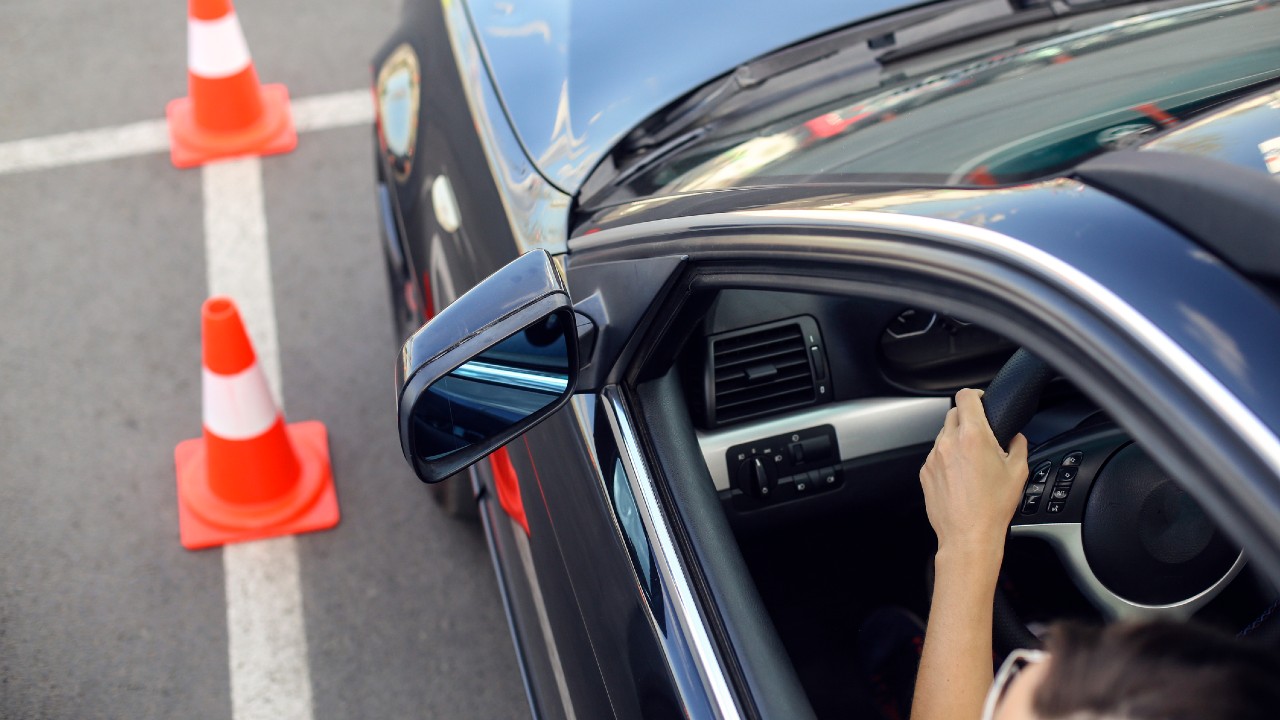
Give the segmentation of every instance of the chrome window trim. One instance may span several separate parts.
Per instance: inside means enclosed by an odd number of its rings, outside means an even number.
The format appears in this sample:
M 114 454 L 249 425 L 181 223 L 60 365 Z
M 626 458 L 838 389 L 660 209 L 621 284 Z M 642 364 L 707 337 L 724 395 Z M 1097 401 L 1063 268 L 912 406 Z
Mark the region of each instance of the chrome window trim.
M 933 442 L 940 430 L 951 403 L 948 397 L 884 397 L 862 399 L 828 404 L 760 422 L 711 431 L 697 431 L 698 442 L 717 491 L 727 491 L 732 485 L 731 469 L 726 465 L 726 453 L 730 447 L 777 435 L 782 435 L 821 425 L 831 425 L 836 429 L 838 458 L 842 461 L 920 444 Z
M 1273 475 L 1280 478 L 1280 439 L 1264 422 L 1189 353 L 1130 304 L 1074 266 L 1030 244 L 996 231 L 955 221 L 906 214 L 902 212 L 849 209 L 770 209 L 738 211 L 651 221 L 602 231 L 571 242 L 571 251 L 586 253 L 666 236 L 687 238 L 706 231 L 722 234 L 731 229 L 797 234 L 810 230 L 833 230 L 870 236 L 907 233 L 913 238 L 933 240 L 945 246 L 975 250 L 1006 261 L 1015 260 L 1021 269 L 1050 284 L 1064 294 L 1080 299 L 1105 315 L 1152 350 L 1176 376 L 1243 439 L 1251 444 Z M 849 241 L 843 237 L 805 236 L 804 248 L 808 253 L 849 252 Z M 1054 187 L 1083 189 L 1085 185 L 1073 180 L 1058 180 Z
M 1044 539 L 1057 551 L 1079 589 L 1111 620 L 1149 620 L 1165 617 L 1177 619 L 1187 619 L 1218 595 L 1239 573 L 1247 562 L 1243 551 L 1224 575 L 1208 588 L 1187 599 L 1164 605 L 1151 605 L 1133 602 L 1118 595 L 1105 586 L 1089 566 L 1083 544 L 1081 523 L 1051 523 L 1053 524 L 1016 525 L 1011 528 L 1011 535 L 1018 537 L 1034 537 Z
M 757 229 L 764 227 L 794 227 L 798 221 L 813 226 L 858 231 L 905 231 L 917 236 L 984 251 L 994 251 L 1019 261 L 1024 267 L 1068 293 L 1086 300 L 1151 348 L 1178 377 L 1244 439 L 1252 445 L 1274 474 L 1280 477 L 1280 439 L 1233 393 L 1184 349 L 1146 317 L 1113 292 L 1075 267 L 1043 250 L 999 232 L 954 221 L 911 215 L 860 210 L 759 210 L 704 217 L 721 228 L 736 218 Z M 698 218 L 684 218 L 685 224 L 697 224 Z
M 617 387 L 609 386 L 602 393 L 607 419 L 619 443 L 620 454 L 648 536 L 650 540 L 659 573 L 671 596 L 671 608 L 677 620 L 715 716 L 724 720 L 738 720 L 742 715 L 714 646 L 704 614 L 697 601 L 665 514 L 658 501 L 656 488 L 642 452 L 626 406 Z

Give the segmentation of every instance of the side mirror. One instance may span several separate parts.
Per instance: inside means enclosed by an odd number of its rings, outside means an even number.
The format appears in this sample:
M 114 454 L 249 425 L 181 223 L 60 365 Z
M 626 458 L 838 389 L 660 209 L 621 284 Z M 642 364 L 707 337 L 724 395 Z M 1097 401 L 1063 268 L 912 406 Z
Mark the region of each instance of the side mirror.
M 438 482 L 480 460 L 547 417 L 566 402 L 576 386 L 579 364 L 577 323 L 568 292 L 548 253 L 537 249 L 516 259 L 456 300 L 406 341 L 397 368 L 398 424 L 402 450 L 419 477 L 426 482 Z

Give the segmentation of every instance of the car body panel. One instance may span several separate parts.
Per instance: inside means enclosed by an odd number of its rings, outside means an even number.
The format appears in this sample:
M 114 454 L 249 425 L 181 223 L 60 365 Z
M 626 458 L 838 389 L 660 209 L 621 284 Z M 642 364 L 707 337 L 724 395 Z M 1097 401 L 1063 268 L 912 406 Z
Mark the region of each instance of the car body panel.
M 620 3 L 546 0 L 520 4 L 480 0 L 467 0 L 466 4 L 489 69 L 501 93 L 502 102 L 529 156 L 551 184 L 572 195 L 579 188 L 589 172 L 623 135 L 653 113 L 711 79 L 761 55 L 835 28 L 907 6 L 898 0 L 875 0 L 857 3 L 826 0 L 794 4 L 755 0 L 725 4 L 679 2 Z M 707 34 L 715 35 L 715 42 L 705 42 Z
M 625 203 L 571 223 L 572 195 L 619 138 L 654 112 L 703 83 L 767 51 L 891 8 L 822 2 L 807 9 L 754 2 L 728 10 L 720 5 L 621 8 L 599 3 L 513 5 L 477 0 L 407 1 L 404 22 L 375 58 L 375 69 L 405 42 L 418 54 L 422 91 L 414 156 L 402 178 L 381 147 L 377 169 L 386 200 L 383 211 L 392 271 L 392 298 L 409 325 L 422 321 L 521 253 L 539 247 L 558 255 L 568 284 L 621 293 L 623 288 L 582 281 L 603 263 L 659 258 L 670 275 L 688 281 L 690 265 L 735 261 L 755 271 L 781 259 L 816 276 L 839 275 L 865 260 L 868 238 L 891 237 L 919 250 L 896 261 L 923 264 L 941 247 L 1020 267 L 1024 282 L 1050 288 L 1029 307 L 1052 322 L 1085 280 L 1115 300 L 1093 305 L 1088 321 L 1106 329 L 1132 319 L 1157 330 L 1147 356 L 1185 358 L 1184 369 L 1220 388 L 1206 398 L 1173 371 L 1157 379 L 1173 390 L 1150 404 L 1177 418 L 1190 406 L 1213 406 L 1188 420 L 1187 431 L 1237 463 L 1222 472 L 1236 485 L 1200 490 L 1202 499 L 1224 494 L 1215 511 L 1251 518 L 1250 539 L 1279 548 L 1275 528 L 1256 530 L 1280 515 L 1280 470 L 1266 446 L 1234 451 L 1250 435 L 1207 420 L 1233 402 L 1254 420 L 1255 440 L 1273 444 L 1280 425 L 1280 380 L 1264 362 L 1280 353 L 1280 310 L 1272 298 L 1173 228 L 1098 190 L 1066 177 L 995 189 L 919 189 L 838 182 L 709 190 Z M 762 697 L 772 679 L 753 676 L 721 622 L 731 612 L 711 590 L 663 485 L 668 481 L 643 438 L 622 438 L 629 389 L 615 386 L 576 399 L 508 447 L 529 530 L 504 513 L 486 462 L 471 471 L 535 717 L 771 716 Z M 594 315 L 605 333 L 625 316 L 641 328 L 620 338 L 619 367 L 591 370 L 605 382 L 626 385 L 653 349 L 634 347 L 657 331 L 642 326 L 649 306 Z M 458 222 L 442 222 L 436 182 L 448 178 Z M 677 299 L 690 286 L 664 281 L 646 291 Z M 1258 158 L 1234 147 L 1229 155 L 1257 168 Z M 1070 341 L 1081 355 L 1091 352 L 1087 333 Z M 643 407 L 625 419 L 643 436 Z M 1187 124 L 1187 142 L 1206 149 L 1209 144 Z M 1243 118 L 1267 120 L 1265 102 Z M 722 43 L 700 41 L 711 26 Z M 1062 328 L 1091 327 L 1074 316 Z
M 408 174 L 398 175 L 379 129 L 378 182 L 386 188 L 392 220 L 383 233 L 399 230 L 399 244 L 406 260 L 392 276 L 392 300 L 405 316 L 417 316 L 417 325 L 520 253 L 539 247 L 562 253 L 570 198 L 549 185 L 534 169 L 507 122 L 459 3 L 411 2 L 406 4 L 404 22 L 373 58 L 374 73 L 401 46 L 408 43 L 419 60 L 422 100 L 417 105 L 417 140 Z M 456 228 L 442 228 L 433 199 L 439 178 L 446 178 L 457 210 Z M 406 318 L 404 334 L 417 326 Z
M 374 57 L 374 72 L 401 44 L 410 44 L 419 59 L 424 102 L 420 102 L 415 155 L 404 178 L 393 172 L 384 143 L 378 143 L 377 169 L 393 218 L 385 225 L 397 231 L 406 261 L 391 282 L 391 298 L 403 321 L 396 330 L 404 334 L 518 255 L 543 217 L 563 223 L 569 199 L 548 186 L 533 170 L 506 123 L 464 20 L 447 16 L 441 2 L 407 3 L 403 23 Z M 501 509 L 490 473 L 474 471 L 480 480 L 478 507 L 486 525 L 503 594 L 534 716 L 550 718 L 610 716 L 614 712 L 593 651 L 591 635 L 581 615 L 534 470 L 535 460 L 521 439 L 514 442 L 509 453 L 524 498 L 530 534 Z M 438 177 L 448 176 L 457 205 L 459 222 L 453 230 L 441 226 L 430 189 Z M 583 443 L 572 411 L 566 408 L 548 417 L 538 430 L 560 442 Z M 588 463 L 572 472 L 559 468 L 568 487 L 592 487 L 598 483 Z M 489 113 L 492 123 L 472 122 L 473 114 Z M 558 212 L 539 216 L 538 209 L 559 203 Z M 563 225 L 555 233 L 564 241 Z

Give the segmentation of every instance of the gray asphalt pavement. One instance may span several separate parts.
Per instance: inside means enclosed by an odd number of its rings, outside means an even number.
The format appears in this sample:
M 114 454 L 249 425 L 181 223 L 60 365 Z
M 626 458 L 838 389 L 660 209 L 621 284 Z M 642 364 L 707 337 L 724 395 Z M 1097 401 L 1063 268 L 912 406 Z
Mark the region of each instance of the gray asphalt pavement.
M 221 549 L 187 552 L 178 544 L 173 447 L 200 432 L 199 306 L 206 294 L 201 171 L 176 171 L 162 153 L 0 176 L 0 666 L 0 718 L 231 718 L 226 607 Z M 295 153 L 262 160 L 284 399 L 289 420 L 319 419 L 327 424 L 343 522 L 333 531 L 298 536 L 298 546 L 314 718 L 520 718 L 528 713 L 486 548 L 478 526 L 449 519 L 439 512 L 400 456 L 394 428 L 391 369 L 395 353 L 376 226 L 368 126 L 304 133 Z M 185 4 L 117 0 L 95 3 L 18 1 L 0 6 L 0 81 L 6 100 L 0 110 L 0 142 L 162 118 L 165 102 L 185 94 Z M 237 8 L 263 81 L 287 83 L 294 98 L 368 88 L 368 59 L 397 20 L 399 1 L 322 4 L 291 0 L 258 5 L 245 1 Z

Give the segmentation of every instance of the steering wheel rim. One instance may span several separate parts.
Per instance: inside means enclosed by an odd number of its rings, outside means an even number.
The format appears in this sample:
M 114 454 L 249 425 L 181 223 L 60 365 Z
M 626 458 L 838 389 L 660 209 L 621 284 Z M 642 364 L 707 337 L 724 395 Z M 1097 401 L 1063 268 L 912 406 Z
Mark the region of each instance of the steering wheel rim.
M 1000 446 L 1006 449 L 1013 438 L 1033 417 L 1042 393 L 1052 376 L 1052 369 L 1039 358 L 1020 348 L 1009 359 L 989 384 L 982 397 L 985 415 Z M 993 609 L 993 639 L 995 651 L 1002 657 L 1018 647 L 1037 648 L 1042 645 L 1038 637 L 1020 620 L 999 583 L 997 583 Z
M 1222 537 L 1215 527 L 1192 543 L 1191 560 L 1187 582 L 1196 589 L 1183 598 L 1180 587 L 1172 591 L 1173 595 L 1151 603 L 1127 599 L 1109 587 L 1118 583 L 1113 569 L 1107 583 L 1100 579 L 1090 562 L 1084 527 L 1086 514 L 1097 519 L 1099 505 L 1108 508 L 1116 505 L 1106 497 L 1091 503 L 1087 501 L 1093 484 L 1105 475 L 1124 492 L 1127 477 L 1116 478 L 1124 471 L 1110 472 L 1123 464 L 1126 471 L 1137 465 L 1136 476 L 1147 475 L 1157 479 L 1140 480 L 1129 495 L 1121 495 L 1122 501 L 1135 500 L 1126 519 L 1136 525 L 1147 502 L 1152 496 L 1180 494 L 1175 500 L 1201 514 L 1191 519 L 1211 524 L 1200 507 L 1186 497 L 1118 427 L 1077 436 L 1068 442 L 1050 441 L 1033 453 L 1033 468 L 1022 503 L 1027 502 L 1037 484 L 1041 491 L 1030 512 L 1024 503 L 1011 522 L 1011 535 L 1040 536 L 1052 545 L 1085 597 L 1108 618 L 1188 617 L 1218 594 L 1243 568 L 1245 555 Z M 1041 394 L 1055 374 L 1045 362 L 1019 348 L 991 382 L 983 396 L 984 410 L 997 440 L 1003 448 L 1035 415 Z M 1039 640 L 1020 619 L 1003 591 L 997 587 L 993 611 L 993 638 L 995 650 L 1003 656 L 1017 647 L 1039 647 Z M 1163 528 L 1178 537 L 1185 547 L 1186 520 L 1171 521 Z M 1050 517 L 1039 513 L 1039 500 L 1048 499 L 1047 512 L 1060 514 Z M 1131 544 L 1151 545 L 1145 536 L 1139 539 L 1135 529 Z M 1109 526 L 1103 525 L 1100 535 L 1109 540 Z M 1102 542 L 1095 533 L 1092 541 L 1095 548 Z M 1167 548 L 1156 547 L 1151 555 L 1158 555 Z M 1124 455 L 1126 463 L 1111 462 Z

